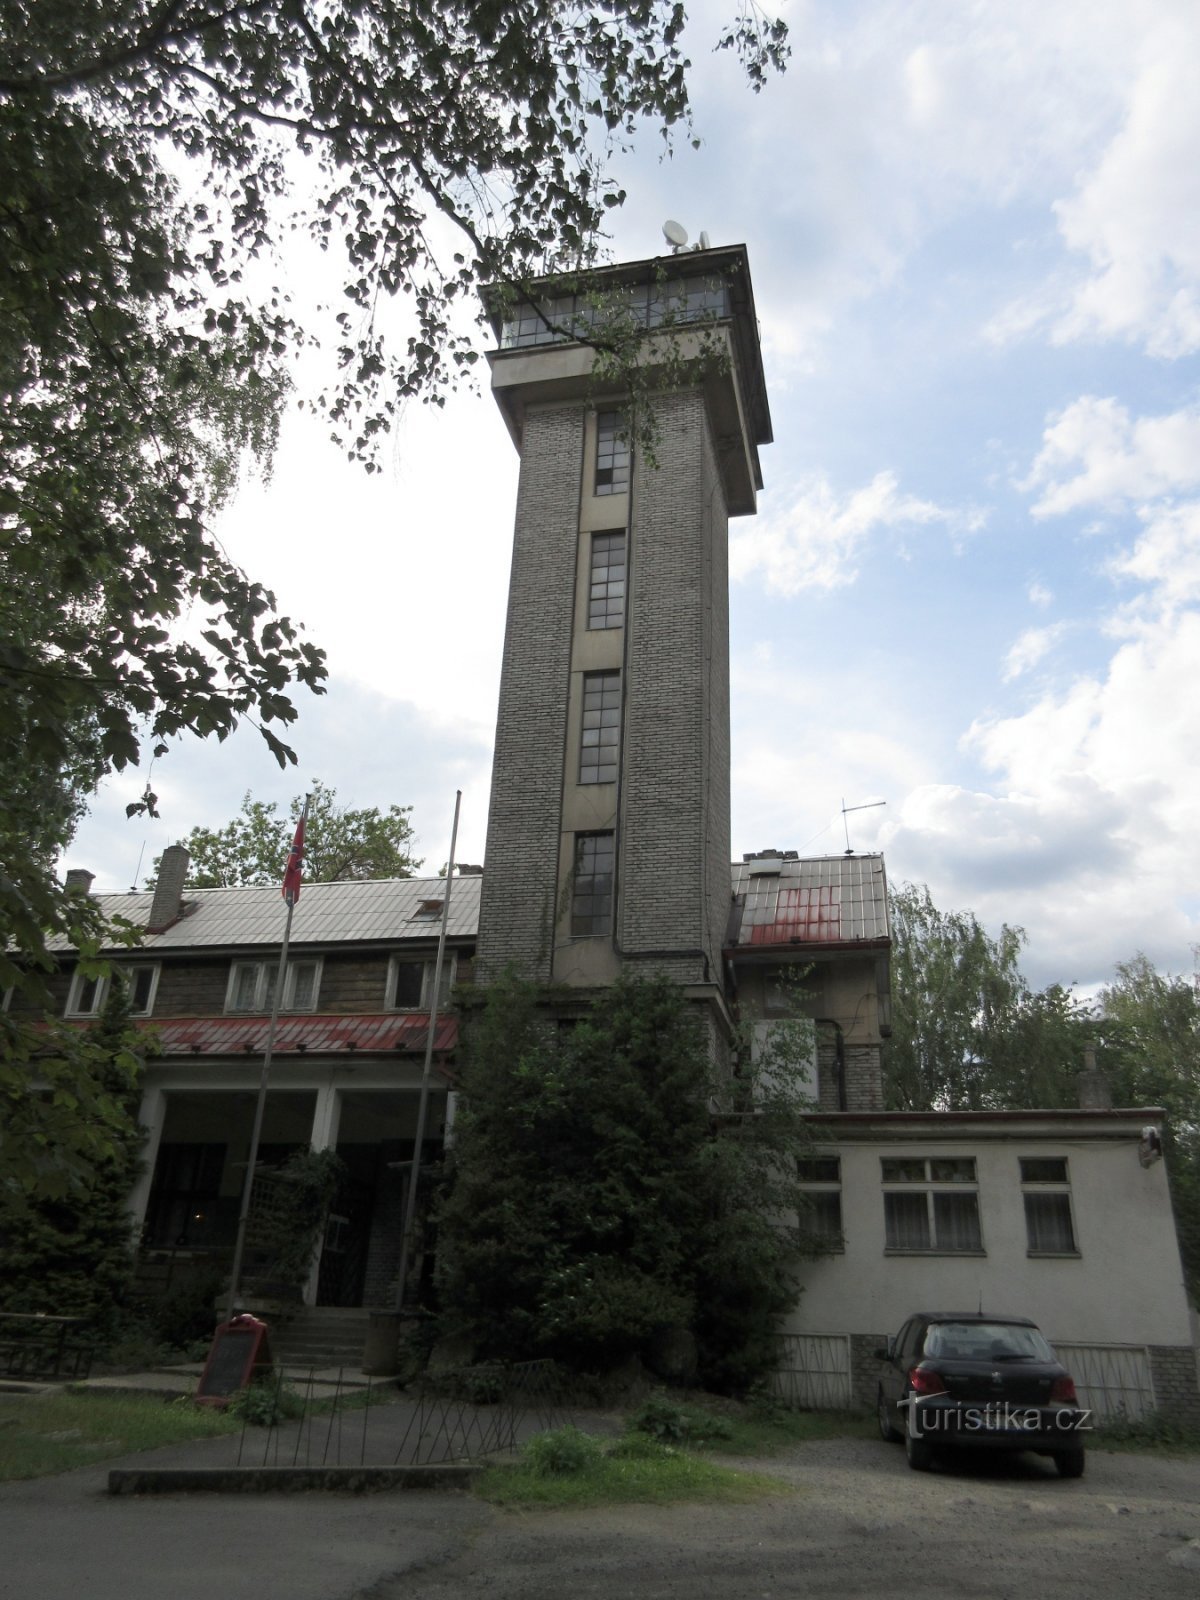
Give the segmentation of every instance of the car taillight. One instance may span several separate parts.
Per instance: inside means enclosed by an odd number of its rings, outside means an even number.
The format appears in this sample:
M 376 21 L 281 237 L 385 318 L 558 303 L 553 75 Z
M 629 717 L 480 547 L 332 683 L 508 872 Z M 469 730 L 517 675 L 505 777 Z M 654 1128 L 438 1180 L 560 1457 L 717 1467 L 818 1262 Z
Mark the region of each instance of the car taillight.
M 923 1367 L 915 1367 L 908 1373 L 908 1382 L 913 1395 L 938 1395 L 946 1392 L 946 1386 L 940 1374 L 933 1370 Z
M 1049 1398 L 1051 1402 L 1059 1402 L 1071 1404 L 1077 1404 L 1077 1394 L 1073 1379 L 1069 1376 L 1064 1375 L 1053 1380 L 1050 1391 Z

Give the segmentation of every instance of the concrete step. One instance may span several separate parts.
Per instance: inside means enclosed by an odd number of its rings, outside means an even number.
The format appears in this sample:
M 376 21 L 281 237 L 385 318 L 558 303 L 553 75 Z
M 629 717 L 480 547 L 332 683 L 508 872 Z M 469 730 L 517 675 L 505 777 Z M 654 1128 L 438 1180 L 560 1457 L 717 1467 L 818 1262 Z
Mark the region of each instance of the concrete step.
M 361 1308 L 316 1307 L 304 1309 L 272 1331 L 271 1345 L 275 1359 L 285 1365 L 301 1367 L 361 1368 L 369 1326 L 369 1313 Z

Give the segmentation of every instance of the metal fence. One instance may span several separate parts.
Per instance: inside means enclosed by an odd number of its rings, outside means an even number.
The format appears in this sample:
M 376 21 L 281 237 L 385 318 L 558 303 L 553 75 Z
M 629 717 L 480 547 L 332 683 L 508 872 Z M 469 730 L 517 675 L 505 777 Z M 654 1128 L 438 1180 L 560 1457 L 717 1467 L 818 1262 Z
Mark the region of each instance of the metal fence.
M 563 1425 L 568 1420 L 561 1380 L 554 1363 L 537 1361 L 506 1366 L 486 1365 L 446 1371 L 401 1391 L 391 1379 L 364 1383 L 341 1369 L 331 1382 L 327 1370 L 276 1367 L 269 1383 L 257 1385 L 252 1396 L 239 1402 L 245 1416 L 236 1461 L 241 1467 L 430 1465 L 474 1461 L 513 1450 L 533 1434 Z
M 1137 1421 L 1156 1409 L 1149 1352 L 1145 1346 L 1056 1343 L 1055 1350 L 1059 1359 L 1073 1376 L 1080 1403 L 1091 1410 L 1095 1421 L 1118 1420 Z
M 59 1379 L 78 1379 L 87 1377 L 93 1358 L 93 1344 L 83 1318 L 42 1314 L 0 1313 L 0 1376 L 20 1380 Z
M 802 1409 L 821 1410 L 840 1410 L 852 1407 L 850 1338 L 846 1335 L 793 1334 L 781 1336 L 779 1364 L 770 1381 L 771 1391 L 787 1405 Z

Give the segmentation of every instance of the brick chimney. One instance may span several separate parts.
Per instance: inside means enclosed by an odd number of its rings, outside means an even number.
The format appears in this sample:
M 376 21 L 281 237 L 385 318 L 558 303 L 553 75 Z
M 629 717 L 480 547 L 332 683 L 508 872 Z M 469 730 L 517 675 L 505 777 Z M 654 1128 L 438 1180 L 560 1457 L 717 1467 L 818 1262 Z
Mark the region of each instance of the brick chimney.
M 1084 1051 L 1084 1067 L 1078 1078 L 1078 1097 L 1080 1109 L 1112 1110 L 1112 1092 L 1107 1076 L 1096 1064 L 1094 1045 L 1086 1045 Z
M 64 887 L 68 894 L 85 895 L 89 894 L 95 874 L 86 869 L 73 868 L 66 871 Z
M 161 932 L 175 922 L 181 914 L 184 883 L 190 863 L 190 854 L 184 845 L 174 843 L 163 851 L 146 930 L 152 933 Z

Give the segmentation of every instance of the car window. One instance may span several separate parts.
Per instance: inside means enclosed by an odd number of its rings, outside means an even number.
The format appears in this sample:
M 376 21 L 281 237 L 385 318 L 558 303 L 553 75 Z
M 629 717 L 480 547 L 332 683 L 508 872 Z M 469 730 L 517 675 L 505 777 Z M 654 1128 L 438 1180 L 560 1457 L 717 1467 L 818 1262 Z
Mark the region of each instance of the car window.
M 923 1353 L 926 1357 L 987 1361 L 1029 1359 L 1052 1361 L 1055 1356 L 1037 1328 L 998 1322 L 948 1322 L 929 1325 L 926 1331 Z

